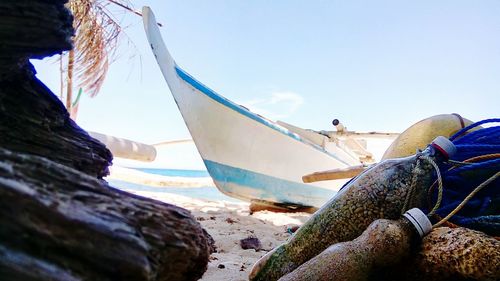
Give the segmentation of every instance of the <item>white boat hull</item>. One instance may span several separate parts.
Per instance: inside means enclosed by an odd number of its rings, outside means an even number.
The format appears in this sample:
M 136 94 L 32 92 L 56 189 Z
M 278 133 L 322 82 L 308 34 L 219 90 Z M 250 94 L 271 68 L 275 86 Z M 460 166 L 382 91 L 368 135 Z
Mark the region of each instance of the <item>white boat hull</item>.
M 208 171 L 220 191 L 228 195 L 249 201 L 264 201 L 281 204 L 321 207 L 346 181 L 340 180 L 309 184 L 302 183 L 302 176 L 317 171 L 358 165 L 360 162 L 339 148 L 335 154 L 329 153 L 323 149 L 271 121 L 264 118 L 224 98 L 197 81 L 177 66 L 165 47 L 154 16 L 149 8 L 143 8 L 144 22 L 147 36 L 162 72 Z

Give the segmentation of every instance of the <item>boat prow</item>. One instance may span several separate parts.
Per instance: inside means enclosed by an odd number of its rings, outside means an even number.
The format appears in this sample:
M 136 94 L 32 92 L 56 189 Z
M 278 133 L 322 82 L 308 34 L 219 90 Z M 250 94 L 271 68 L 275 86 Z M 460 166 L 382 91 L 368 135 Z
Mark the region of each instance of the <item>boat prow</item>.
M 150 8 L 144 6 L 143 11 L 144 24 L 147 37 L 160 68 L 193 139 L 208 171 L 218 189 L 225 194 L 248 201 L 270 202 L 283 205 L 320 207 L 342 186 L 345 180 L 338 180 L 308 184 L 302 183 L 302 176 L 313 172 L 335 168 L 344 168 L 360 164 L 358 157 L 341 146 L 333 146 L 327 151 L 320 145 L 301 135 L 259 115 L 229 100 L 213 91 L 178 67 L 165 46 L 154 16 Z

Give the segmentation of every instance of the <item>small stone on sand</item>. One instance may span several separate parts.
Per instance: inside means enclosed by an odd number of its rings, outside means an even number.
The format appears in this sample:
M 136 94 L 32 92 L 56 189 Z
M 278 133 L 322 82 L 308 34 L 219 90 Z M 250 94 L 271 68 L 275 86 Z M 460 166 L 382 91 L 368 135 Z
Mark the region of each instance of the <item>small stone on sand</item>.
M 255 237 L 249 237 L 240 240 L 240 245 L 242 249 L 255 249 L 255 251 L 259 251 L 263 248 L 259 239 Z

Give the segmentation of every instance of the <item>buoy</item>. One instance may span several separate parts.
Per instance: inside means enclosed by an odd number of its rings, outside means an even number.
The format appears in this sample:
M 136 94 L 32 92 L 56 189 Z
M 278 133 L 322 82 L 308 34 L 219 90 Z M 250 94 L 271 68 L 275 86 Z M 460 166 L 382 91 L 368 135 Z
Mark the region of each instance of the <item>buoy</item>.
M 434 139 L 438 136 L 443 136 L 448 138 L 461 129 L 473 123 L 472 121 L 464 118 L 457 114 L 443 114 L 437 115 L 422 120 L 416 123 L 407 129 L 395 139 L 383 155 L 382 160 L 393 158 L 399 158 L 414 155 L 418 149 L 423 149 Z

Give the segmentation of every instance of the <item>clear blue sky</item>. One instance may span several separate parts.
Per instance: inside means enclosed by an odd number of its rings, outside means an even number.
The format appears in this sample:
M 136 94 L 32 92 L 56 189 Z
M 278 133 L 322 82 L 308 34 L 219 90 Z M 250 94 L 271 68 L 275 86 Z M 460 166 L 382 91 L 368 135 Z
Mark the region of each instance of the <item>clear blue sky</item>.
M 361 131 L 375 130 L 399 132 L 419 120 L 435 114 L 456 112 L 469 119 L 476 120 L 500 116 L 500 1 L 331 1 L 251 0 L 173 1 L 157 0 L 153 1 L 132 1 L 138 10 L 143 5 L 149 5 L 163 25 L 162 34 L 171 53 L 181 67 L 209 87 L 230 99 L 268 115 L 302 127 L 317 129 L 331 129 L 331 120 L 338 117 L 349 129 Z M 130 14 L 125 16 L 126 32 L 136 47 L 127 47 L 125 39 L 119 51 L 119 60 L 112 65 L 102 91 L 93 99 L 84 96 L 81 102 L 77 122 L 86 129 L 149 143 L 173 139 L 189 138 L 189 134 L 171 96 L 147 43 L 140 18 Z M 59 85 L 57 66 L 49 62 L 35 62 L 40 78 L 57 94 Z M 132 52 L 138 52 L 134 58 L 129 58 Z

